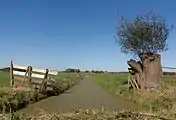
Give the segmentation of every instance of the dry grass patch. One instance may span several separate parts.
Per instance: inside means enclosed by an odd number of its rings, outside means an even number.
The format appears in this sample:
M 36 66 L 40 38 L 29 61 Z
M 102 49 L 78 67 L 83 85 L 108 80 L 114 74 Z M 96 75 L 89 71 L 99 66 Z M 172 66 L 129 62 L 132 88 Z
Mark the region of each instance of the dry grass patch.
M 129 111 L 123 111 L 119 112 L 113 111 L 109 111 L 102 109 L 103 110 L 93 109 L 89 109 L 85 110 L 76 110 L 70 113 L 62 114 L 50 114 L 45 112 L 39 113 L 41 114 L 37 117 L 28 117 L 28 118 L 23 115 L 18 114 L 14 114 L 9 117 L 10 116 L 4 116 L 4 118 L 0 120 L 34 120 L 173 120 L 175 119 L 171 119 L 153 115 L 151 114 L 137 113 Z

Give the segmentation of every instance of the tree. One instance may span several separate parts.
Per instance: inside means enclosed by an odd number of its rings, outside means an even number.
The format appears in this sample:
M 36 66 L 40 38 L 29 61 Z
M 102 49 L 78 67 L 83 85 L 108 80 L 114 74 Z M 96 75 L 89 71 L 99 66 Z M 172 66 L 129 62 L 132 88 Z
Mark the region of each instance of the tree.
M 167 24 L 165 19 L 162 16 L 154 14 L 153 12 L 148 12 L 145 14 L 140 16 L 138 15 L 133 21 L 129 21 L 125 20 L 122 16 L 122 19 L 120 23 L 117 27 L 117 33 L 118 39 L 116 39 L 119 44 L 121 47 L 121 51 L 126 54 L 131 54 L 136 55 L 141 59 L 138 61 L 131 59 L 126 63 L 131 67 L 129 69 L 133 74 L 138 75 L 137 80 L 137 82 L 139 86 L 142 90 L 154 88 L 159 87 L 162 85 L 162 72 L 161 59 L 161 55 L 158 53 L 168 50 L 167 39 L 169 34 L 172 27 L 171 25 Z

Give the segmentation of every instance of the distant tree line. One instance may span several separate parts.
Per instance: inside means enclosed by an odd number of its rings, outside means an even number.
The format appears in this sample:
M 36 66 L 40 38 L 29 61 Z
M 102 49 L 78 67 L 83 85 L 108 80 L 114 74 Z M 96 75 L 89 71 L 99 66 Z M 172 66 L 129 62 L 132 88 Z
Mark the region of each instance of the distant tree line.
M 0 71 L 8 71 L 6 72 L 10 71 L 10 67 L 8 67 L 0 69 Z
M 66 72 L 68 72 L 71 73 L 69 72 L 73 73 L 77 73 L 81 72 L 80 69 L 77 69 L 69 68 L 64 71 Z
M 176 75 L 176 72 L 163 72 L 163 75 Z
M 88 71 L 90 70 L 86 70 L 85 73 L 105 73 L 116 74 L 117 73 L 126 74 L 129 72 L 112 72 L 104 71 L 94 70 Z M 75 69 L 69 68 L 64 71 L 62 72 L 67 72 L 78 73 L 82 71 L 79 69 Z M 176 75 L 176 72 L 163 72 L 163 75 Z M 0 71 L 5 71 L 9 72 L 11 70 L 9 69 L 11 68 L 8 67 L 0 69 Z
M 105 71 L 93 70 L 90 72 L 95 73 L 105 73 Z
M 86 69 L 85 73 L 108 73 L 108 71 L 95 70 L 89 70 L 91 71 L 87 70 Z

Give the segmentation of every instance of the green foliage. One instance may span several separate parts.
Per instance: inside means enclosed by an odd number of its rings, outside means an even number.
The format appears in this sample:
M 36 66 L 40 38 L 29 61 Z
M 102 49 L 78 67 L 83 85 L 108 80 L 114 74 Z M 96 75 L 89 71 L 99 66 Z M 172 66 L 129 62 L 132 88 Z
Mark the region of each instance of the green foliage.
M 129 21 L 122 19 L 121 23 L 118 25 L 117 30 L 117 34 L 119 38 L 120 39 L 117 39 L 118 42 L 121 47 L 121 51 L 127 54 L 130 53 L 136 54 L 138 55 L 141 53 L 156 53 L 161 52 L 167 50 L 167 39 L 171 29 L 172 28 L 171 25 L 168 25 L 163 17 L 159 15 L 157 15 L 152 12 L 148 12 L 145 14 L 140 16 L 138 15 L 133 21 Z

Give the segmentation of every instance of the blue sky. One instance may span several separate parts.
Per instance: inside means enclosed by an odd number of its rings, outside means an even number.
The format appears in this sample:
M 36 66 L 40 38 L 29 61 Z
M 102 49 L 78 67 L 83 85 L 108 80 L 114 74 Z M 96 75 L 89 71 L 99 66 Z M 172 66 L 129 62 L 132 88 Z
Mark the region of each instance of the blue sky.
M 172 0 L 167 1 L 165 0 L 160 1 L 158 0 L 118 0 L 14 0 L 0 0 L 0 50 L 1 58 L 0 63 L 0 67 L 4 67 L 9 66 L 10 60 L 14 60 L 16 64 L 25 65 L 30 65 L 43 68 L 49 68 L 61 70 L 70 67 L 74 67 L 82 69 L 101 69 L 111 71 L 122 71 L 127 70 L 127 66 L 126 62 L 131 56 L 120 53 L 120 48 L 113 38 L 116 32 L 115 28 L 119 19 L 117 12 L 118 10 L 122 15 L 128 19 L 134 18 L 137 14 L 141 14 L 150 10 L 155 12 L 164 16 L 168 22 L 174 25 L 176 24 L 176 16 L 174 11 L 176 11 L 175 4 L 176 6 L 176 1 Z M 168 39 L 169 47 L 169 51 L 162 54 L 162 62 L 163 66 L 171 66 L 176 67 L 176 63 L 173 59 L 176 49 L 175 47 L 176 43 L 175 39 L 176 35 L 175 28 Z

